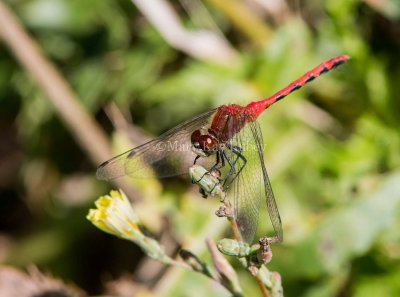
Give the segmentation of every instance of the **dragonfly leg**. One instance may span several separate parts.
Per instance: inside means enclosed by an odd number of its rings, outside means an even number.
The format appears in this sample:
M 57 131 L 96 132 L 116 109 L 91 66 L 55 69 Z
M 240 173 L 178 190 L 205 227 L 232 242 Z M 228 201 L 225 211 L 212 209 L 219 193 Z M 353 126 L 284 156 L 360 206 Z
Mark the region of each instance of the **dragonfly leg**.
M 236 170 L 235 165 L 239 158 L 238 155 L 234 161 L 230 160 L 232 159 L 227 155 L 226 151 L 223 151 L 223 156 L 227 161 L 230 167 L 230 169 L 229 171 L 224 178 L 220 179 L 223 184 L 223 188 L 226 189 L 229 187 L 229 186 L 237 176 L 239 174 L 235 174 Z M 227 185 L 227 183 L 229 179 L 229 183 Z M 230 178 L 233 176 L 233 177 L 231 180 Z
M 235 153 L 236 157 L 235 162 L 234 160 L 233 165 L 237 164 L 236 163 L 240 158 L 238 154 L 236 153 L 237 152 L 241 154 L 243 151 L 243 149 L 241 147 L 237 146 L 228 146 L 228 147 L 231 151 L 233 150 L 237 151 L 233 153 Z
M 214 165 L 209 169 L 207 169 L 207 172 L 203 174 L 199 180 L 193 182 L 193 183 L 197 183 L 201 181 L 204 177 L 204 176 L 217 169 L 219 169 L 225 166 L 224 160 L 223 159 L 221 160 L 220 152 L 218 151 L 216 154 L 216 160 Z M 200 156 L 196 156 L 195 160 L 194 161 L 194 165 L 196 162 Z M 221 166 L 219 166 L 217 165 L 221 162 L 222 163 Z
M 243 151 L 241 147 L 235 146 L 227 145 L 228 149 L 237 156 L 233 163 L 229 162 L 229 159 L 227 159 L 231 167 L 231 169 L 227 176 L 224 180 L 224 185 L 223 183 L 224 188 L 228 188 L 238 176 L 246 165 L 247 161 L 247 160 L 242 153 Z M 240 159 L 244 162 L 243 163 L 237 172 L 235 172 L 235 166 L 236 162 Z M 230 178 L 228 183 L 228 180 L 229 176 Z
M 218 171 L 221 167 L 222 169 L 225 165 L 225 161 L 224 163 L 223 155 L 222 157 L 220 151 L 217 151 L 216 156 L 216 160 L 215 164 L 207 171 L 211 172 L 217 169 Z M 221 165 L 218 164 L 222 163 L 221 164 Z
M 211 191 L 212 192 L 215 188 L 217 186 L 221 183 L 223 183 L 223 188 L 226 189 L 228 188 L 240 173 L 246 164 L 247 160 L 242 153 L 243 149 L 237 146 L 227 145 L 228 149 L 235 154 L 236 158 L 232 161 L 230 157 L 227 154 L 225 150 L 218 151 L 217 156 L 217 161 L 215 165 L 207 172 L 209 173 L 214 170 L 223 168 L 225 165 L 225 159 L 229 165 L 230 169 L 228 173 L 227 173 L 225 177 L 220 179 L 220 182 L 216 183 Z M 244 162 L 236 173 L 236 163 L 240 158 Z M 221 165 L 218 166 L 220 160 Z
M 197 155 L 194 160 L 193 165 L 195 165 L 197 160 L 200 158 L 200 155 Z
M 202 176 L 200 180 L 207 174 L 211 174 L 212 172 L 216 170 L 220 170 L 221 168 L 225 167 L 225 158 L 228 158 L 223 150 L 218 150 L 220 151 L 217 151 L 216 163 Z M 220 181 L 224 181 L 226 179 L 220 179 L 220 180 L 217 184 L 216 182 L 210 192 L 213 192 L 216 187 L 222 182 Z M 227 160 L 230 165 L 230 161 L 227 159 Z M 231 165 L 231 169 L 232 171 L 232 167 Z M 221 163 L 220 165 L 218 164 Z M 203 196 L 204 198 L 204 195 Z
M 233 163 L 230 159 L 226 153 L 226 150 L 225 152 L 224 150 L 223 155 L 226 159 L 230 167 L 229 173 L 228 173 L 224 179 L 224 183 L 225 182 L 227 178 L 231 177 L 235 172 L 235 165 L 237 161 L 238 157 Z
M 216 184 L 215 184 L 213 189 L 222 182 L 225 184 L 227 179 L 232 176 L 235 172 L 235 165 L 239 157 L 237 156 L 235 160 L 232 162 L 228 155 L 227 155 L 225 150 L 222 150 L 218 152 L 220 155 L 221 162 L 221 166 L 218 167 L 217 164 L 218 166 L 217 162 L 212 168 L 208 170 L 208 174 L 217 168 L 218 168 L 218 170 L 224 167 L 225 165 L 225 158 L 228 163 L 230 168 L 230 170 L 229 171 L 224 178 L 220 178 L 220 182 Z M 240 150 L 242 149 L 238 148 L 239 151 L 242 151 Z
M 214 171 L 222 169 L 224 166 L 225 168 L 225 160 L 222 151 L 217 151 L 216 156 L 216 161 L 214 165 L 209 169 L 207 169 L 207 172 L 201 177 L 199 181 L 207 174 L 208 174 Z
M 221 151 L 217 151 L 216 154 L 216 160 L 215 164 L 202 175 L 199 180 L 195 181 L 192 181 L 192 183 L 200 183 L 203 178 L 207 175 L 211 175 L 214 171 L 218 171 L 225 166 L 225 161 Z M 213 187 L 209 192 L 210 193 L 207 192 L 202 188 L 200 186 L 200 190 L 199 190 L 202 195 L 203 198 L 207 198 L 208 196 L 208 194 L 213 192 L 217 186 L 221 183 L 220 179 L 218 177 L 219 181 L 215 183 Z M 197 157 L 196 156 L 195 163 L 197 159 Z

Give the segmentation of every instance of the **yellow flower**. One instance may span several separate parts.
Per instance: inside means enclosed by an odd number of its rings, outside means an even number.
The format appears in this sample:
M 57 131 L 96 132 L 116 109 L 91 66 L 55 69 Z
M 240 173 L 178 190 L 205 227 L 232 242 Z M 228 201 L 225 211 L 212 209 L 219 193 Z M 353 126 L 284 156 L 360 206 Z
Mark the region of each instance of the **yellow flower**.
M 126 196 L 122 191 L 111 191 L 109 195 L 101 196 L 95 203 L 97 209 L 90 209 L 87 219 L 91 221 L 94 225 L 105 232 L 127 239 L 131 240 L 135 237 L 140 236 L 144 237 L 138 226 L 139 219 Z
M 111 234 L 134 242 L 141 247 L 148 256 L 161 261 L 167 261 L 168 259 L 164 252 L 164 248 L 154 239 L 144 235 L 138 226 L 139 222 L 139 218 L 138 218 L 125 194 L 121 191 L 111 191 L 109 195 L 101 196 L 95 203 L 97 209 L 90 209 L 87 218 L 90 221 L 97 227 L 103 231 Z

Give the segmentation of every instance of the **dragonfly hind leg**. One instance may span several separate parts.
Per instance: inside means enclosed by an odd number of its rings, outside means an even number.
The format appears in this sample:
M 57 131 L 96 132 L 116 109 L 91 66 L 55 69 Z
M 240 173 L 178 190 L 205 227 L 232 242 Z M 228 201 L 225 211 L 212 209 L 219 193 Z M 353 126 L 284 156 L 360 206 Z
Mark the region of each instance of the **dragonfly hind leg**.
M 225 157 L 226 157 L 228 162 L 231 167 L 230 171 L 224 179 L 223 182 L 223 186 L 225 189 L 229 187 L 238 176 L 247 164 L 247 160 L 242 153 L 243 149 L 237 146 L 227 145 L 227 147 L 232 153 L 236 155 L 236 159 L 232 162 L 231 162 L 226 154 L 226 152 L 224 152 Z M 235 166 L 237 162 L 240 158 L 243 162 L 243 163 L 237 171 Z
M 202 194 L 203 198 L 207 198 L 208 194 L 212 193 L 215 189 L 217 187 L 222 183 L 222 187 L 225 191 L 229 187 L 241 172 L 246 164 L 248 160 L 242 155 L 243 149 L 238 146 L 230 145 L 226 145 L 230 152 L 231 152 L 236 156 L 234 157 L 228 156 L 227 151 L 223 149 L 217 151 L 215 164 L 210 168 L 197 180 L 192 182 L 199 184 L 203 179 L 207 175 L 216 175 L 213 173 L 218 172 L 221 176 L 220 169 L 225 167 L 226 161 L 229 165 L 229 172 L 222 178 L 218 177 L 219 181 L 214 184 L 212 189 L 206 192 L 204 189 L 200 188 L 200 193 Z M 238 160 L 242 160 L 243 164 L 241 164 L 237 171 L 237 164 Z M 195 163 L 198 158 L 197 156 L 194 163 Z

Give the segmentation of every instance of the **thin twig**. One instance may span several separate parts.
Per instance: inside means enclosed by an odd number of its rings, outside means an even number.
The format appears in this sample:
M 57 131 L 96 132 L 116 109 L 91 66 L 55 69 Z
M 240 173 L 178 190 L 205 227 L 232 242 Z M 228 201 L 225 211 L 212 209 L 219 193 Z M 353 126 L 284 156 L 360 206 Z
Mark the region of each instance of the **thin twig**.
M 104 111 L 113 125 L 114 129 L 126 137 L 132 145 L 140 145 L 149 141 L 152 139 L 151 137 L 138 127 L 132 124 L 132 122 L 127 120 L 126 117 L 127 115 L 122 112 L 114 102 L 111 102 L 104 107 Z
M 60 116 L 73 133 L 77 140 L 87 153 L 94 163 L 99 163 L 111 157 L 111 148 L 104 133 L 87 113 L 79 102 L 71 89 L 56 69 L 43 55 L 39 47 L 23 28 L 17 19 L 7 7 L 5 3 L 1 0 L 0 5 L 0 35 L 19 61 L 28 71 L 41 88 L 46 94 Z
M 183 270 L 176 267 L 172 266 L 163 276 L 157 283 L 154 287 L 152 291 L 154 296 L 166 296 L 171 288 L 179 282 L 183 275 Z M 219 235 L 225 230 L 225 226 L 221 222 L 216 216 L 213 215 L 206 219 L 207 224 L 202 228 L 202 232 L 198 233 L 196 237 L 197 238 L 214 237 Z M 185 248 L 196 254 L 202 252 L 204 248 L 204 242 L 201 240 L 187 240 L 187 243 L 185 244 Z
M 256 276 L 254 276 L 259 287 L 263 297 L 271 297 L 269 292 L 265 286 L 261 279 L 257 274 Z
M 197 271 L 191 267 L 191 266 L 184 262 L 180 261 L 170 258 L 169 257 L 165 263 L 165 264 L 181 268 L 195 272 L 197 272 L 201 273 L 205 276 L 209 278 L 215 282 L 222 286 L 230 292 L 234 294 L 236 295 L 234 296 L 239 296 L 241 295 L 236 293 L 238 292 L 234 292 L 232 288 L 231 288 L 224 282 L 215 274 L 207 274 Z M 208 241 L 207 244 L 209 244 Z
M 168 258 L 168 261 L 164 264 L 171 265 L 185 269 L 194 271 L 192 267 L 186 263 L 181 261 L 176 260 L 172 258 Z
M 228 216 L 227 218 L 230 224 L 235 240 L 240 241 L 241 239 L 239 229 L 236 222 L 234 218 Z M 263 297 L 270 297 L 270 295 L 268 291 L 263 282 L 258 274 L 255 274 L 251 273 L 256 280 L 257 284 L 259 287 Z M 238 258 L 244 267 L 249 268 L 249 262 L 245 259 L 247 258 Z M 230 207 L 229 203 L 227 207 Z
M 234 237 L 237 241 L 240 241 L 241 239 L 240 232 L 237 225 L 236 221 L 232 217 L 228 217 L 228 220 L 230 224 Z
M 242 290 L 239 283 L 239 279 L 236 272 L 225 257 L 220 253 L 212 240 L 206 237 L 206 244 L 210 253 L 212 260 L 217 271 L 219 276 L 219 282 L 229 291 L 233 293 L 236 297 L 242 296 Z
M 237 225 L 236 221 L 233 216 L 232 205 L 225 199 L 223 203 L 225 208 L 229 210 L 227 211 L 232 215 L 227 216 L 227 219 L 230 224 L 234 239 L 238 241 L 241 241 L 241 237 L 239 229 Z

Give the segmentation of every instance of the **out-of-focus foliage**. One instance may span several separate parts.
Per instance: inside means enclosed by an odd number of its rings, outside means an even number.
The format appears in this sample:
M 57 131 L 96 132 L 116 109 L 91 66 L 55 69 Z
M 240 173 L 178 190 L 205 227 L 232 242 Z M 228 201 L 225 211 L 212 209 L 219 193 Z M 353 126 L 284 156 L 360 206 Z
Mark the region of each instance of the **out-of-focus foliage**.
M 201 11 L 200 20 L 211 17 L 226 39 L 238 53 L 239 59 L 231 65 L 223 66 L 195 59 L 172 48 L 129 0 L 43 0 L 21 1 L 6 1 L 39 43 L 46 55 L 60 70 L 88 111 L 109 134 L 113 141 L 116 155 L 130 147 L 127 135 L 109 120 L 111 104 L 119 110 L 127 122 L 135 126 L 134 144 L 143 141 L 135 135 L 158 135 L 190 117 L 225 103 L 246 103 L 270 95 L 325 59 L 341 54 L 348 54 L 353 58 L 338 69 L 320 78 L 265 112 L 260 120 L 266 147 L 266 163 L 283 220 L 285 243 L 273 247 L 274 257 L 269 267 L 282 275 L 285 296 L 400 296 L 400 96 L 400 3 L 395 0 L 370 1 L 364 0 L 291 1 L 283 11 L 268 14 L 252 0 L 243 1 L 273 34 L 261 46 L 251 41 L 213 1 L 203 1 L 209 15 Z M 143 255 L 137 247 L 102 234 L 87 222 L 85 214 L 95 198 L 104 194 L 111 185 L 95 180 L 95 167 L 57 116 L 45 96 L 4 45 L 0 43 L 0 258 L 2 262 L 20 267 L 33 263 L 95 295 L 103 291 L 102 281 L 117 278 L 127 272 L 134 274 L 138 282 L 163 284 L 165 289 L 156 293 L 166 296 L 225 296 L 226 292 L 212 286 L 207 279 L 193 273 L 151 275 L 153 262 L 143 262 Z M 138 202 L 135 208 L 148 229 L 157 236 L 170 243 L 172 255 L 178 241 L 198 254 L 205 253 L 204 237 L 222 239 L 227 223 L 214 217 L 217 201 L 204 201 L 187 179 L 178 178 L 159 181 L 149 180 L 129 181 L 142 191 L 144 200 Z M 171 1 L 186 27 L 195 28 L 199 26 L 185 8 L 191 1 Z M 240 272 L 241 283 L 249 297 L 258 293 L 255 284 L 245 271 Z M 259 236 L 272 231 L 265 209 L 261 214 Z

